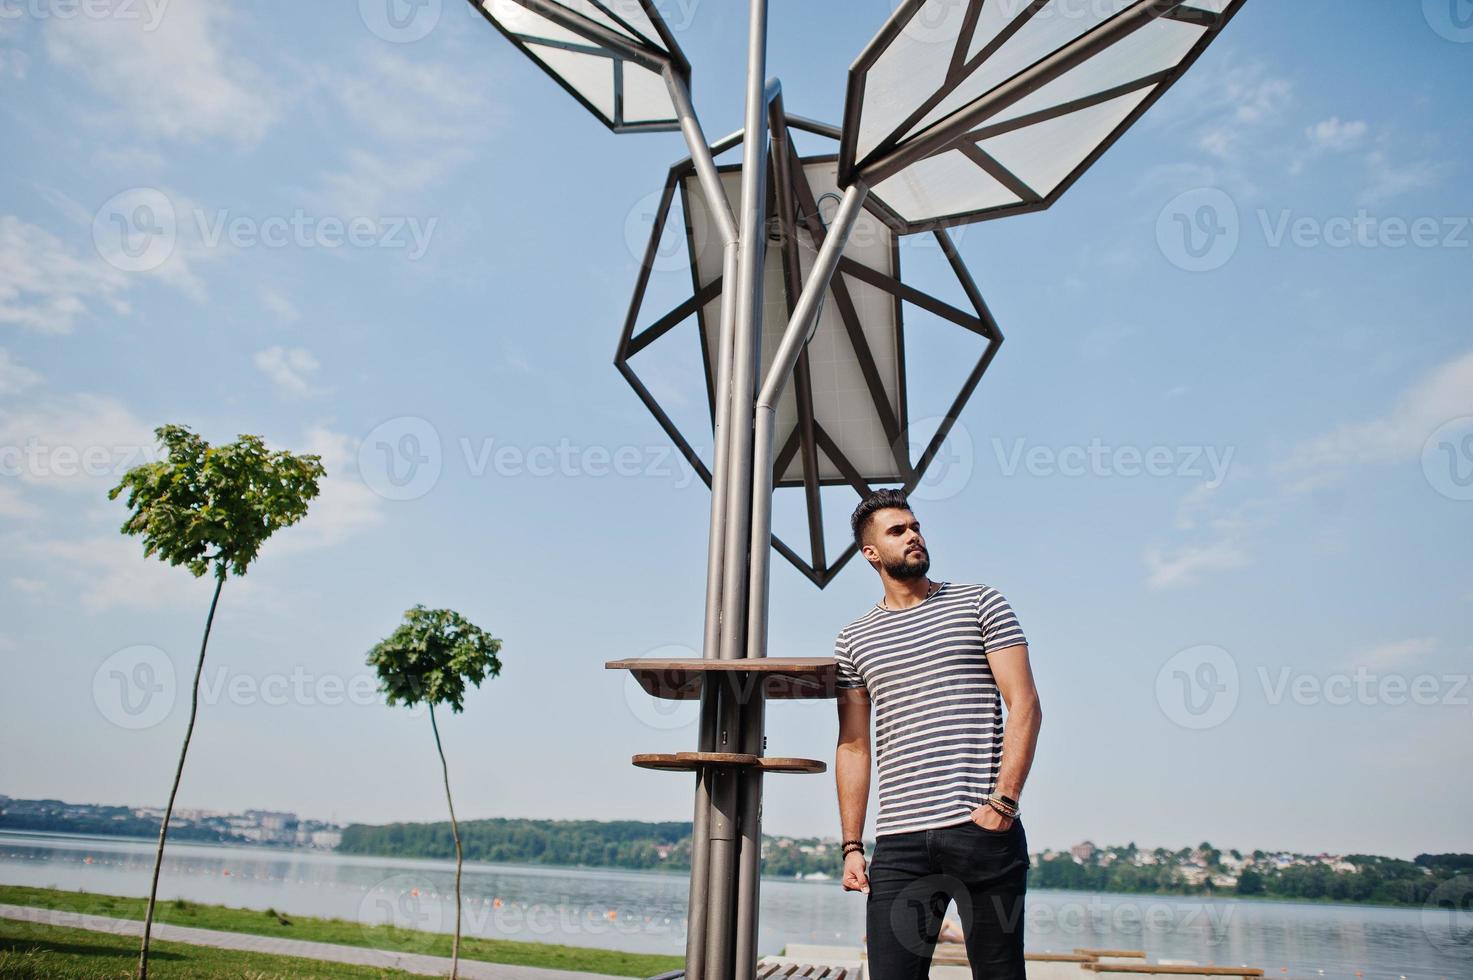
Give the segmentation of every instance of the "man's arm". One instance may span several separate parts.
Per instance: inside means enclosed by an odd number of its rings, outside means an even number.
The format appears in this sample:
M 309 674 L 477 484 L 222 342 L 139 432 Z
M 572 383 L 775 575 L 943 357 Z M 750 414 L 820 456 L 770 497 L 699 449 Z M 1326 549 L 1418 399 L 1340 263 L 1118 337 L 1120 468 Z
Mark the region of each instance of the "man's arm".
M 1038 735 L 1041 725 L 1041 707 L 1030 665 L 1027 644 L 1019 644 L 988 653 L 988 659 L 992 673 L 1007 709 L 1002 752 L 995 790 L 997 794 L 1019 799 L 1033 760 Z
M 838 688 L 837 693 L 839 731 L 835 764 L 835 775 L 843 840 L 862 839 L 870 782 L 871 765 L 870 732 L 870 698 L 865 688 Z M 864 859 L 856 853 L 845 857 L 843 885 L 846 890 L 869 891 Z

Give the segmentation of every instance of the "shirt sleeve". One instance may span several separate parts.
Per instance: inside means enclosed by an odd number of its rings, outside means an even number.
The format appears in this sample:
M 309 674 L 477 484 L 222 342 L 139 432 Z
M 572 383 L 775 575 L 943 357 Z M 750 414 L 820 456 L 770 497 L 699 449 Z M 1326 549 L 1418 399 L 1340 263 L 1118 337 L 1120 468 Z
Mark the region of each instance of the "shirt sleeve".
M 995 589 L 988 587 L 979 595 L 977 612 L 983 635 L 985 652 L 990 653 L 1007 647 L 1027 644 L 1027 639 L 1015 614 L 1005 597 Z
M 864 688 L 865 684 L 863 679 L 856 669 L 850 657 L 849 650 L 849 642 L 845 632 L 841 631 L 838 635 L 835 643 L 834 656 L 837 665 L 836 682 L 836 687 L 840 689 L 851 689 Z

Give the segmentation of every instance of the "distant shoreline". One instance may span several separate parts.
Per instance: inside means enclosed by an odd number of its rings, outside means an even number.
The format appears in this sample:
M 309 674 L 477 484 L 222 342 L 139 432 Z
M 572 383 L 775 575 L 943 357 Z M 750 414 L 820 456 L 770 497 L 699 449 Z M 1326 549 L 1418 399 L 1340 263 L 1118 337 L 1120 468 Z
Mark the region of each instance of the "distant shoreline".
M 1086 896 L 1106 896 L 1118 899 L 1172 899 L 1185 901 L 1247 902 L 1320 907 L 1374 908 L 1420 912 L 1425 906 L 1408 903 L 1359 901 L 1327 898 L 1289 898 L 1267 895 L 1213 894 L 1174 892 L 1134 892 L 1061 888 L 1030 885 L 1029 891 Z M 265 843 L 184 840 L 169 846 L 198 846 L 223 850 L 283 852 L 350 861 L 383 860 L 433 866 L 448 870 L 454 867 L 454 859 L 397 855 L 352 853 Z M 539 862 L 482 861 L 466 859 L 464 869 L 544 869 L 682 878 L 688 878 L 687 870 L 638 869 L 604 865 L 562 864 Z M 56 840 L 110 842 L 117 841 L 153 846 L 157 839 L 124 835 L 82 834 L 52 831 L 14 830 L 0 827 L 0 843 L 9 838 L 36 838 Z M 764 874 L 762 880 L 818 886 L 839 886 L 839 878 L 810 879 Z

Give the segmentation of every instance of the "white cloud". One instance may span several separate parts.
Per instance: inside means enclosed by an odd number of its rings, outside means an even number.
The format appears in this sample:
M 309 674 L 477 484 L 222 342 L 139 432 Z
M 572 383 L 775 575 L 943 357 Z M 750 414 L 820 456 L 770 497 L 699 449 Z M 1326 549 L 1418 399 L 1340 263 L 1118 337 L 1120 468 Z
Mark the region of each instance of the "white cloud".
M 12 576 L 9 581 L 10 586 L 17 591 L 31 596 L 42 595 L 46 590 L 47 586 L 44 581 L 20 576 Z
M 258 294 L 263 308 L 282 322 L 287 323 L 294 322 L 300 318 L 300 312 L 287 296 L 271 287 L 263 287 Z
M 1249 562 L 1249 557 L 1243 546 L 1235 540 L 1225 539 L 1203 545 L 1191 545 L 1168 551 L 1158 548 L 1148 549 L 1144 556 L 1149 571 L 1148 583 L 1151 588 L 1158 589 L 1191 584 L 1197 581 L 1203 573 L 1245 567 Z
M 308 513 L 298 525 L 281 532 L 266 545 L 278 554 L 291 554 L 335 545 L 366 527 L 372 526 L 382 521 L 384 500 L 360 479 L 357 472 L 357 447 L 352 437 L 315 425 L 306 433 L 305 447 L 291 451 L 319 455 L 326 474 L 319 482 L 319 495 L 310 502 Z
M 1313 147 L 1317 150 L 1335 152 L 1342 152 L 1351 148 L 1360 142 L 1368 131 L 1367 123 L 1361 120 L 1343 121 L 1337 115 L 1309 127 L 1306 132 Z
M 89 303 L 99 304 L 117 314 L 128 313 L 128 304 L 118 296 L 129 285 L 127 277 L 95 255 L 75 254 L 55 236 L 12 215 L 0 216 L 0 321 L 40 333 L 63 334 L 71 331 L 76 319 L 90 311 Z
M 37 384 L 41 378 L 39 374 L 13 360 L 8 350 L 0 347 L 0 396 L 7 396 L 19 393 Z
M 1393 162 L 1387 152 L 1378 149 L 1369 154 L 1366 161 L 1371 181 L 1358 195 L 1358 203 L 1367 206 L 1377 205 L 1408 192 L 1434 186 L 1446 177 L 1451 171 L 1449 164 L 1430 161 Z
M 316 358 L 305 348 L 288 348 L 274 346 L 256 353 L 253 359 L 256 367 L 275 383 L 280 390 L 292 395 L 303 396 L 315 393 L 308 376 L 314 374 L 320 366 Z
M 199 608 L 208 603 L 214 584 L 211 574 L 196 578 L 181 566 L 171 566 L 154 556 L 145 558 L 141 539 L 116 534 L 66 540 L 29 541 L 21 545 L 21 550 L 49 570 L 50 575 L 45 579 L 53 596 L 63 595 L 68 602 L 74 599 L 85 611 L 95 613 L 117 608 L 155 610 L 177 607 Z M 232 591 L 242 588 L 252 591 L 247 579 L 231 585 Z
M 1422 657 L 1437 647 L 1437 642 L 1435 638 L 1426 637 L 1405 639 L 1377 645 L 1359 654 L 1348 666 L 1353 667 L 1363 667 L 1372 671 L 1383 670 L 1399 666 Z
M 226 49 L 225 38 L 231 35 L 226 21 L 235 15 L 229 6 L 196 1 L 172 3 L 151 30 L 141 20 L 118 17 L 50 18 L 46 25 L 46 51 L 57 65 L 85 77 L 100 93 L 116 101 L 128 114 L 126 129 L 138 135 L 188 141 L 219 140 L 250 147 L 262 138 L 277 115 L 264 78 L 254 67 Z
M 1451 419 L 1473 414 L 1473 350 L 1428 372 L 1402 392 L 1391 409 L 1381 416 L 1340 426 L 1324 434 L 1301 442 L 1282 465 L 1282 469 L 1291 473 L 1320 472 L 1353 465 L 1397 463 L 1418 458 L 1425 442 L 1434 430 Z
M 157 456 L 158 451 L 152 430 L 114 398 L 82 393 L 62 400 L 52 399 L 17 410 L 0 410 L 0 468 L 7 477 L 18 477 L 21 482 L 82 492 L 104 493 L 130 468 Z
M 5 482 L 0 482 L 0 516 L 15 519 L 30 519 L 40 515 L 39 509 L 22 497 L 18 487 Z
M 416 195 L 438 184 L 472 159 L 472 147 L 484 140 L 500 122 L 501 110 L 484 94 L 494 89 L 488 76 L 467 77 L 465 69 L 432 62 L 415 61 L 379 45 L 365 47 L 361 70 L 351 73 L 322 71 L 323 84 L 340 102 L 349 118 L 364 130 L 370 146 L 347 148 L 343 165 L 322 174 L 318 187 L 309 193 L 316 207 L 344 216 L 379 216 L 410 213 Z

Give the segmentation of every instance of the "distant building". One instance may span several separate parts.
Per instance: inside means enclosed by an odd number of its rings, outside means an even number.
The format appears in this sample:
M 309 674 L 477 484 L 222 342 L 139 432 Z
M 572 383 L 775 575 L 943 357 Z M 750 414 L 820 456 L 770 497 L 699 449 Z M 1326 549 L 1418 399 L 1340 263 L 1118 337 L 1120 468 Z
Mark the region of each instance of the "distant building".
M 1070 853 L 1078 862 L 1082 863 L 1089 860 L 1094 854 L 1096 850 L 1095 845 L 1089 841 L 1085 841 L 1070 848 Z

